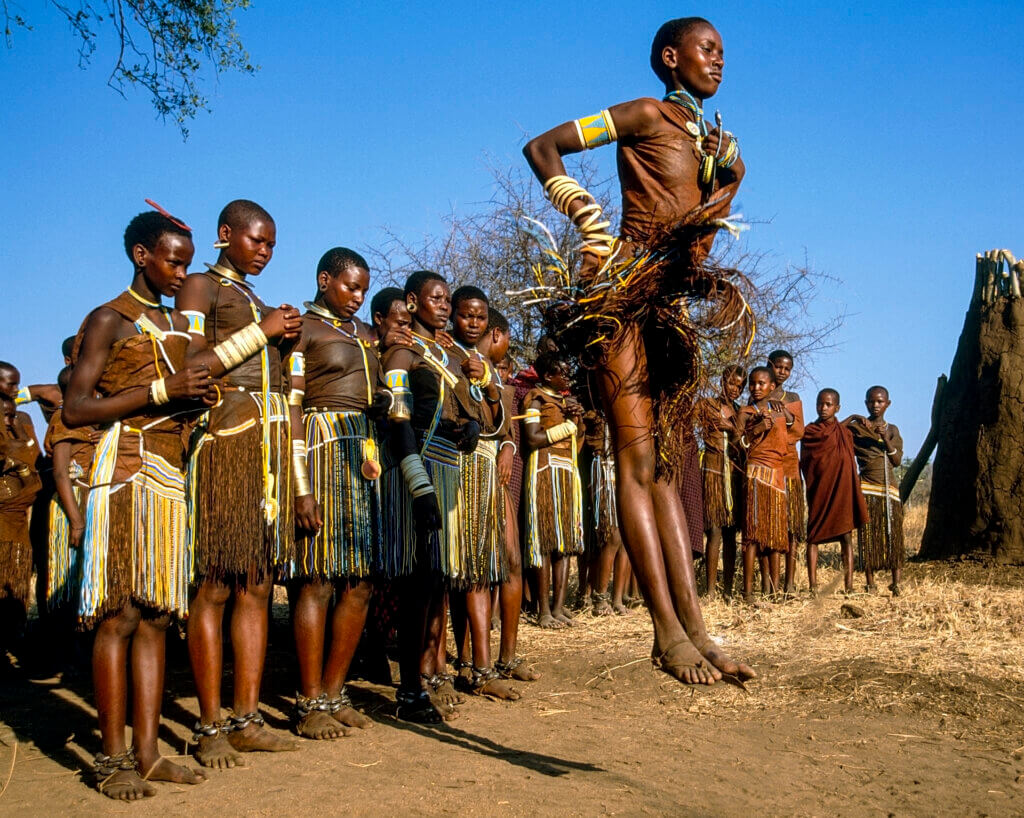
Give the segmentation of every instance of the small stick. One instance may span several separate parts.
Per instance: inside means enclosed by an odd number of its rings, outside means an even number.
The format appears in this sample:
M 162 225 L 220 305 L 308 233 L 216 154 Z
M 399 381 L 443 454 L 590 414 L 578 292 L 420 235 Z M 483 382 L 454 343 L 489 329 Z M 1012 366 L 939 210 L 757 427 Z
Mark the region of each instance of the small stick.
M 1 790 L 0 788 L 0 799 L 4 795 L 12 779 L 18 750 L 19 743 L 16 739 L 13 749 L 11 762 L 7 778 Z

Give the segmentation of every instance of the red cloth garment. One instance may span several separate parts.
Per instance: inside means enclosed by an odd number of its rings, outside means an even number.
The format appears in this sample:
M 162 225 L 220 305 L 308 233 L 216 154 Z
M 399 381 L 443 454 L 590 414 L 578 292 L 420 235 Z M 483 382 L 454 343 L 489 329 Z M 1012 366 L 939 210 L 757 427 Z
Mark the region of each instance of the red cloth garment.
M 808 511 L 807 542 L 814 544 L 830 542 L 862 525 L 867 518 L 867 508 L 861 491 L 854 452 L 853 435 L 846 426 L 833 420 L 828 422 L 816 421 L 806 426 L 801 446 L 800 466 L 806 485 Z

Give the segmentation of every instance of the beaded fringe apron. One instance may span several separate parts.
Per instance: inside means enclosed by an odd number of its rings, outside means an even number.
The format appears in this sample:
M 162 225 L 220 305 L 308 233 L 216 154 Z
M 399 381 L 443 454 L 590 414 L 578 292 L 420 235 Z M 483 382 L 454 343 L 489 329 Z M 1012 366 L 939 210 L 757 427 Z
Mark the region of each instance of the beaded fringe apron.
M 290 569 L 290 576 L 329 579 L 341 577 L 366 577 L 380 569 L 381 511 L 379 480 L 367 480 L 360 471 L 366 454 L 366 442 L 373 439 L 373 430 L 363 412 L 317 411 L 304 414 L 308 466 L 313 495 L 319 503 L 324 525 L 316 535 L 296 540 L 296 557 Z
M 59 498 L 56 494 L 50 501 L 49 510 L 49 535 L 47 605 L 51 610 L 78 601 L 81 592 L 82 570 L 82 548 L 70 548 L 70 524 Z M 72 461 L 69 468 L 69 475 L 75 500 L 80 509 L 85 512 L 85 502 L 88 496 L 88 488 L 81 482 L 85 472 L 78 463 Z
M 142 467 L 124 483 L 111 483 L 122 425 L 114 424 L 103 436 L 97 448 L 90 477 L 90 489 L 86 505 L 86 525 L 82 546 L 82 585 L 78 613 L 84 624 L 89 625 L 124 608 L 129 602 L 184 617 L 188 610 L 188 584 L 192 566 L 192 554 L 187 542 L 187 509 L 184 472 L 156 454 L 145 449 L 143 434 L 138 434 Z
M 395 465 L 386 472 L 388 506 L 384 519 L 384 574 L 391 578 L 409 575 L 415 570 L 430 570 L 455 583 L 465 583 L 467 575 L 461 556 L 459 537 L 462 521 L 459 497 L 461 485 L 459 452 L 449 441 L 431 436 L 421 451 L 423 462 L 434 488 L 442 523 L 441 529 L 430 533 L 422 544 L 422 548 L 418 548 L 416 532 L 417 527 L 412 508 L 412 500 L 400 468 Z
M 461 453 L 461 468 L 463 513 L 463 524 L 460 530 L 462 541 L 461 545 L 468 584 L 474 586 L 504 583 L 508 576 L 508 567 L 504 544 L 504 497 L 498 489 L 496 469 L 497 442 L 481 438 L 474 453 Z
M 188 474 L 188 493 L 191 543 L 195 551 L 195 579 L 237 580 L 243 582 L 260 582 L 278 566 L 292 561 L 294 546 L 294 531 L 291 483 L 291 434 L 286 397 L 280 393 L 230 392 L 223 396 L 224 401 L 241 402 L 231 408 L 248 410 L 237 415 L 249 417 L 234 427 L 220 428 L 214 425 L 216 406 L 201 419 L 193 435 Z
M 526 550 L 527 564 L 531 567 L 541 567 L 544 556 L 553 554 L 566 555 L 583 553 L 582 508 L 582 494 L 580 477 L 577 470 L 573 448 L 571 456 L 567 457 L 547 451 L 546 465 L 538 466 L 541 452 L 535 451 L 530 454 L 526 478 L 526 515 L 527 537 Z

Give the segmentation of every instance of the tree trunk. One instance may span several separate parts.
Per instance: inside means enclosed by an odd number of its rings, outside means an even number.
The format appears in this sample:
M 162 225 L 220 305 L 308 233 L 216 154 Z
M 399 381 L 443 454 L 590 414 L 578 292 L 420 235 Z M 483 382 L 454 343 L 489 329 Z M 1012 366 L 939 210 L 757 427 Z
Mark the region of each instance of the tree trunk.
M 942 558 L 974 551 L 988 552 L 1002 562 L 1024 563 L 1024 345 L 1021 334 L 1024 329 L 1024 302 L 1021 298 L 1019 277 L 1024 271 L 1024 262 L 1016 262 L 1008 252 L 995 250 L 978 256 L 975 286 L 942 401 L 938 427 L 938 440 L 927 520 L 920 553 L 925 558 Z

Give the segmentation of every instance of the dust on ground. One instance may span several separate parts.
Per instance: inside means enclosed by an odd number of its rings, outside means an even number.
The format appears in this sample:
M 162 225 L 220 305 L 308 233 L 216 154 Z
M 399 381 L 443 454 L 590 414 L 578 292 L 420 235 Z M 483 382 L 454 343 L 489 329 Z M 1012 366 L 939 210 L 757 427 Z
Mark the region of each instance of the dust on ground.
M 539 683 L 520 685 L 524 699 L 511 705 L 473 698 L 460 708 L 461 719 L 439 728 L 403 724 L 392 719 L 394 688 L 356 681 L 350 688 L 358 704 L 378 720 L 373 728 L 333 742 L 303 742 L 299 752 L 249 756 L 246 768 L 215 773 L 199 788 L 158 783 L 158 796 L 136 805 L 114 804 L 85 785 L 82 772 L 99 746 L 87 676 L 41 679 L 19 674 L 3 679 L 0 697 L 0 813 L 197 815 L 390 814 L 593 815 L 597 814 L 776 815 L 1020 815 L 1024 802 L 1024 570 L 969 562 L 908 564 L 903 597 L 859 594 L 850 599 L 829 593 L 782 603 L 712 604 L 704 609 L 713 635 L 762 674 L 744 690 L 722 683 L 710 688 L 686 688 L 650 668 L 650 623 L 644 609 L 602 620 L 579 614 L 573 629 L 550 633 L 525 624 L 520 646 L 544 677 Z M 166 755 L 184 755 L 197 710 L 182 644 L 173 639 L 162 732 Z M 294 679 L 283 610 L 278 610 L 263 698 L 269 725 L 286 730 Z M 823 569 L 824 586 L 839 583 L 832 568 Z M 849 601 L 863 614 L 852 618 L 840 609 Z

